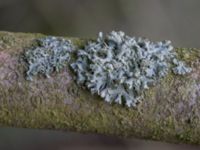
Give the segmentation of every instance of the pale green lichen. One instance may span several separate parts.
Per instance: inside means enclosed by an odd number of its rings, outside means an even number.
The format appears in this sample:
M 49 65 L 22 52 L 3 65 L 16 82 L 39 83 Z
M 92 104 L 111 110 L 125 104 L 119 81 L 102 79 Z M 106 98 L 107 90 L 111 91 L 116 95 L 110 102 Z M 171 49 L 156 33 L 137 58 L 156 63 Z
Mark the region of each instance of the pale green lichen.
M 57 71 L 57 72 L 65 66 L 66 66 L 66 62 L 69 62 L 70 58 L 70 54 L 75 48 L 71 41 L 70 40 L 66 40 L 62 38 L 50 37 L 51 36 L 44 38 L 42 38 L 37 40 L 37 45 L 32 47 L 26 51 L 24 57 L 28 64 L 27 78 L 28 80 L 32 80 L 32 77 L 40 73 L 46 76 L 46 77 L 50 77 L 50 73 L 54 72 L 52 71 Z
M 79 50 L 77 54 L 77 58 L 76 62 L 70 65 L 77 74 L 77 82 L 82 85 L 85 85 L 92 93 L 96 93 L 103 98 L 108 102 L 113 102 L 127 105 L 128 107 L 135 106 L 141 99 L 141 92 L 148 88 L 155 83 L 160 79 L 168 74 L 170 70 L 172 62 L 176 66 L 173 71 L 178 74 L 183 74 L 187 73 L 191 71 L 191 69 L 187 68 L 184 64 L 176 59 L 176 54 L 173 50 L 173 48 L 170 41 L 156 42 L 150 42 L 148 39 L 138 38 L 128 36 L 123 32 L 117 32 L 113 31 L 104 38 L 102 33 L 100 32 L 98 37 L 96 41 L 89 41 L 85 46 L 83 50 Z

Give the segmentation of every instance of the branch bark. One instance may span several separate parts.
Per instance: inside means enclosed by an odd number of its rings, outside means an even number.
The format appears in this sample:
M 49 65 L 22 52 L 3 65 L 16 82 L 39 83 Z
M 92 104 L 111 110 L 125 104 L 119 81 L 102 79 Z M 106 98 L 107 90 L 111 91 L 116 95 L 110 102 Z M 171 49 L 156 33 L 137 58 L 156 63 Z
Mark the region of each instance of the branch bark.
M 19 59 L 24 48 L 30 46 L 34 39 L 45 35 L 40 34 L 11 33 L 7 32 L 0 32 L 0 126 L 7 126 L 29 128 L 51 129 L 60 130 L 67 130 L 88 133 L 88 132 L 128 137 L 134 137 L 181 143 L 185 143 L 200 144 L 200 55 L 200 49 L 182 48 L 176 48 L 179 58 L 184 61 L 193 68 L 192 73 L 184 76 L 175 75 L 171 73 L 156 85 L 143 93 L 145 99 L 135 108 L 129 108 L 114 104 L 110 105 L 96 95 L 92 95 L 87 90 L 77 86 L 73 79 L 73 74 L 69 68 L 65 68 L 61 73 L 53 74 L 51 78 L 37 77 L 32 82 L 25 80 L 25 63 Z M 87 40 L 82 40 L 77 38 L 71 38 L 79 47 Z

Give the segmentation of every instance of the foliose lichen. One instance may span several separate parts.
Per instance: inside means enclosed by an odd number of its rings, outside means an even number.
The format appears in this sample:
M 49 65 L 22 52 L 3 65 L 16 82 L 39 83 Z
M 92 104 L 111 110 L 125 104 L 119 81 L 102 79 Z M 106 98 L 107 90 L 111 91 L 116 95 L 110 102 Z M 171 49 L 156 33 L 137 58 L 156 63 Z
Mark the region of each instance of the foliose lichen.
M 71 66 L 77 75 L 77 83 L 86 86 L 92 93 L 96 93 L 103 98 L 108 102 L 113 102 L 127 105 L 128 107 L 135 106 L 141 99 L 141 93 L 146 89 L 155 84 L 158 80 L 167 75 L 172 67 L 171 66 L 172 62 L 176 66 L 173 70 L 174 73 L 182 75 L 191 71 L 191 69 L 185 66 L 183 62 L 177 60 L 176 55 L 174 51 L 170 41 L 156 42 L 150 42 L 148 39 L 131 37 L 126 35 L 121 31 L 117 32 L 113 31 L 104 37 L 101 31 L 96 41 L 89 41 L 87 45 L 82 49 L 78 50 L 77 54 L 77 58 L 76 62 L 72 63 Z
M 40 73 L 46 76 L 46 77 L 50 77 L 50 74 L 54 71 L 60 71 L 65 65 L 66 67 L 67 62 L 69 62 L 70 58 L 70 53 L 76 48 L 70 40 L 66 40 L 62 38 L 52 37 L 54 36 L 49 36 L 44 38 L 39 39 L 35 40 L 37 41 L 37 45 L 32 47 L 25 51 L 24 57 L 26 62 L 28 63 L 28 71 L 26 72 L 28 81 L 29 80 L 32 80 L 32 77 Z
M 192 68 L 186 66 L 184 62 L 182 61 L 178 61 L 177 59 L 173 59 L 173 64 L 174 64 L 177 66 L 173 68 L 172 67 L 173 73 L 181 75 L 184 75 L 192 71 Z

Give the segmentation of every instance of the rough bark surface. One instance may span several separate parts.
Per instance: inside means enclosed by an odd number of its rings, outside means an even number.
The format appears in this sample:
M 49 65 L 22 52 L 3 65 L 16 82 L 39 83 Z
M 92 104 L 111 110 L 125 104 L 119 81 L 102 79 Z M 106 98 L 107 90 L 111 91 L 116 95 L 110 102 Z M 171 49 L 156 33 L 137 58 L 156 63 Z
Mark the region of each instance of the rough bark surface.
M 25 79 L 26 64 L 20 58 L 24 49 L 32 44 L 34 39 L 45 35 L 40 34 L 30 34 L 18 33 L 0 32 L 0 126 L 6 126 L 30 128 L 65 130 L 76 131 L 86 133 L 96 133 L 128 137 L 134 137 L 157 140 L 181 143 L 185 143 L 200 144 L 200 49 L 188 48 L 176 48 L 179 58 L 184 61 L 193 68 L 192 73 L 184 76 L 175 75 L 171 73 L 163 79 L 155 86 L 144 92 L 144 101 L 135 108 L 129 108 L 114 104 L 110 105 L 96 95 L 91 95 L 89 91 L 76 85 L 73 79 L 74 75 L 70 69 L 66 68 L 60 73 L 51 75 L 51 78 L 37 77 L 31 82 Z M 77 45 L 81 47 L 87 41 L 70 37 Z

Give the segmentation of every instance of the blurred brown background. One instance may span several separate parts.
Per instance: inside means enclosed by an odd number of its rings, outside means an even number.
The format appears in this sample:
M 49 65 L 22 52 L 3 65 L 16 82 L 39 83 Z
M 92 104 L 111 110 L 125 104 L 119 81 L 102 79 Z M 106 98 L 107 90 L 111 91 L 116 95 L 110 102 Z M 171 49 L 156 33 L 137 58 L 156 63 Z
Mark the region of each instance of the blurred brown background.
M 155 41 L 168 39 L 172 41 L 173 45 L 180 47 L 200 47 L 200 0 L 0 0 L 0 30 L 23 32 L 38 32 L 46 34 L 79 37 L 95 37 L 99 31 L 108 32 L 112 30 L 121 30 L 132 36 L 143 36 Z M 133 149 L 137 150 L 141 149 L 146 150 L 154 150 L 161 149 L 165 150 L 170 149 L 174 150 L 189 149 L 196 150 L 200 148 L 199 146 L 169 144 L 149 141 L 130 139 L 123 139 L 114 137 L 99 135 L 94 135 L 90 134 L 86 135 L 68 132 L 68 133 L 39 130 L 24 129 L 4 128 L 0 128 L 0 150 L 35 150 L 33 149 L 42 150 L 89 149 Z

